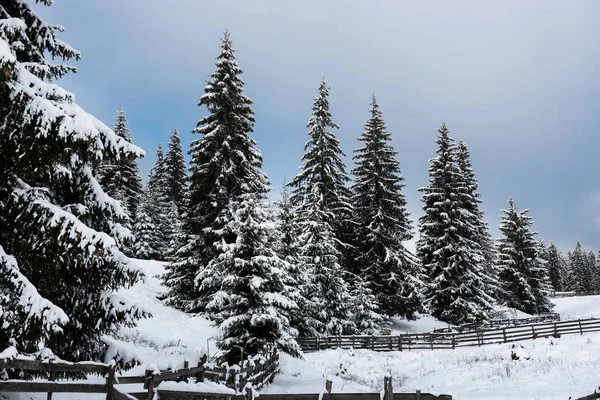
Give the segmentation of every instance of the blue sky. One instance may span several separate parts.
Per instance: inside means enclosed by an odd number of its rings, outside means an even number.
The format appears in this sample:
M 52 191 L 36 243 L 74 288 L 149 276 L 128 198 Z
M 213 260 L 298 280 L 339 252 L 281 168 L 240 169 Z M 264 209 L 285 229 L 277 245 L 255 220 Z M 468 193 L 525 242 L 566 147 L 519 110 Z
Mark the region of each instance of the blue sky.
M 277 191 L 285 177 L 293 178 L 300 166 L 312 101 L 323 74 L 331 87 L 330 103 L 343 149 L 350 157 L 367 118 L 371 93 L 375 90 L 396 148 L 406 183 L 405 192 L 414 221 L 422 214 L 418 188 L 427 185 L 428 159 L 434 156 L 436 129 L 445 121 L 455 139 L 465 139 L 471 151 L 486 215 L 495 237 L 501 213 L 511 195 L 520 208 L 529 208 L 539 235 L 565 249 L 572 248 L 578 238 L 587 249 L 600 250 L 600 128 L 600 1 L 454 1 L 450 2 L 356 1 L 314 1 L 88 0 L 56 0 L 51 8 L 37 6 L 44 19 L 66 26 L 60 37 L 82 52 L 83 58 L 77 65 L 79 72 L 62 80 L 61 85 L 74 92 L 80 105 L 112 127 L 118 106 L 124 105 L 135 142 L 148 152 L 140 164 L 145 175 L 151 167 L 158 142 L 166 143 L 173 128 L 178 128 L 186 145 L 193 139 L 190 132 L 207 110 L 196 105 L 219 52 L 219 39 L 226 28 L 230 30 L 257 118 L 255 137 L 264 157 L 264 168 Z

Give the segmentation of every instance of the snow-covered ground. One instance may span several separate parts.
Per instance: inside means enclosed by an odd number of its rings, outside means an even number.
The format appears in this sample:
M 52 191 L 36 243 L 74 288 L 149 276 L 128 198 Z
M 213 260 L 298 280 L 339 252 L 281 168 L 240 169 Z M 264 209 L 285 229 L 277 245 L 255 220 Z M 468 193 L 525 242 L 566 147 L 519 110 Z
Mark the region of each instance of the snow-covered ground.
M 560 313 L 561 320 L 582 319 L 587 318 L 600 317 L 600 295 L 595 295 L 593 296 L 579 296 L 559 298 L 552 299 L 552 301 L 555 305 L 554 312 Z
M 268 393 L 320 393 L 327 376 L 333 377 L 333 392 L 379 392 L 383 387 L 383 376 L 392 375 L 395 392 L 413 392 L 418 388 L 424 392 L 452 394 L 456 400 L 535 399 L 564 400 L 590 394 L 600 383 L 596 372 L 600 365 L 600 334 L 563 336 L 559 339 L 539 339 L 517 344 L 515 348 L 510 344 L 506 344 L 448 350 L 377 353 L 366 350 L 332 350 L 306 354 L 303 361 L 282 355 L 281 360 L 281 372 L 270 386 L 264 390 Z M 138 260 L 139 266 L 146 276 L 146 281 L 137 283 L 131 288 L 119 292 L 128 299 L 142 303 L 154 316 L 139 322 L 137 327 L 121 330 L 117 338 L 108 338 L 122 357 L 138 359 L 143 364 L 123 374 L 128 375 L 142 375 L 147 364 L 154 364 L 161 368 L 182 366 L 185 359 L 193 363 L 208 349 L 213 356 L 216 350 L 214 339 L 218 331 L 203 317 L 192 317 L 164 305 L 155 297 L 164 290 L 160 279 L 165 267 L 159 262 Z M 561 314 L 562 320 L 600 316 L 600 295 L 554 299 L 555 311 Z M 393 334 L 411 332 L 426 332 L 448 325 L 428 315 L 422 315 L 416 322 L 393 318 Z M 102 400 L 106 395 L 76 394 L 54 394 L 54 400 Z M 46 394 L 0 395 L 0 399 L 21 400 L 45 400 Z M 126 385 L 130 391 L 139 391 L 141 385 Z M 527 317 L 522 312 L 506 316 L 514 318 Z M 519 360 L 513 360 L 512 353 L 518 356 Z

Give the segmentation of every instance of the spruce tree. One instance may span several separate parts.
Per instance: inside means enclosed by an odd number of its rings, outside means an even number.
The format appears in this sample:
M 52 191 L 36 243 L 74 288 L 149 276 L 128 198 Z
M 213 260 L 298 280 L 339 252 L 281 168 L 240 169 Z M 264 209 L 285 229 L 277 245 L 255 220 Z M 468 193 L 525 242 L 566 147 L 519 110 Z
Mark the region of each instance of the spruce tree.
M 61 358 L 75 360 L 99 358 L 103 350 L 102 335 L 114 333 L 120 326 L 133 324 L 143 313 L 138 307 L 112 293 L 125 285 L 135 265 L 117 248 L 117 243 L 130 235 L 122 225 L 128 216 L 120 203 L 105 194 L 91 172 L 105 159 L 128 160 L 144 155 L 142 151 L 119 136 L 76 104 L 73 95 L 56 84 L 47 83 L 75 70 L 72 66 L 51 61 L 57 57 L 65 61 L 80 58 L 80 54 L 70 46 L 56 37 L 56 31 L 62 31 L 61 27 L 47 23 L 34 12 L 28 3 L 22 0 L 3 0 L 0 9 L 0 294 L 0 349 L 13 345 L 21 352 L 35 352 L 42 346 L 48 347 Z M 45 0 L 41 4 L 47 6 L 52 2 Z
M 168 150 L 164 158 L 164 165 L 168 189 L 169 199 L 174 202 L 180 215 L 183 213 L 184 207 L 185 192 L 187 189 L 186 179 L 187 181 L 187 167 L 184 157 L 178 130 L 174 129 L 168 145 Z
M 98 169 L 97 175 L 97 179 L 104 191 L 113 198 L 121 202 L 131 220 L 135 217 L 142 193 L 142 181 L 140 171 L 135 157 L 126 159 L 121 159 L 109 158 L 104 160 Z M 133 143 L 130 130 L 127 127 L 127 119 L 123 107 L 120 106 L 113 129 L 113 131 L 128 142 Z
M 303 231 L 300 237 L 300 266 L 306 271 L 310 280 L 305 289 L 304 295 L 308 300 L 307 316 L 300 332 L 308 336 L 321 335 L 326 336 L 333 335 L 352 334 L 356 333 L 356 326 L 351 320 L 351 310 L 348 305 L 352 303 L 350 288 L 344 276 L 344 271 L 339 263 L 340 254 L 337 248 L 332 227 L 329 223 L 333 215 L 324 211 L 324 197 L 319 191 L 319 186 L 314 186 L 308 198 L 308 211 L 302 222 Z
M 436 157 L 430 160 L 429 175 L 429 185 L 421 189 L 424 215 L 419 220 L 420 237 L 417 246 L 417 253 L 428 276 L 428 285 L 426 299 L 429 312 L 437 318 L 450 323 L 458 324 L 470 319 L 475 314 L 479 315 L 491 306 L 492 299 L 485 293 L 487 287 L 482 278 L 482 264 L 484 259 L 478 239 L 479 229 L 477 222 L 478 215 L 471 211 L 475 200 L 456 160 L 456 147 L 445 124 L 438 131 Z
M 577 241 L 575 249 L 571 254 L 570 263 L 570 269 L 569 290 L 579 293 L 587 293 L 593 290 L 593 273 L 588 255 L 582 247 L 580 242 Z
M 225 31 L 222 41 L 221 52 L 217 59 L 216 69 L 204 90 L 205 94 L 200 98 L 199 105 L 208 107 L 208 115 L 200 120 L 194 132 L 203 136 L 192 142 L 190 150 L 191 158 L 191 173 L 184 230 L 186 235 L 186 243 L 177 254 L 177 259 L 170 267 L 165 281 L 169 289 L 167 296 L 170 304 L 190 312 L 202 311 L 219 288 L 215 287 L 200 292 L 196 289 L 202 282 L 196 276 L 220 253 L 214 244 L 224 240 L 228 243 L 235 242 L 235 234 L 223 231 L 225 221 L 221 217 L 230 204 L 244 194 L 267 194 L 269 183 L 262 171 L 262 158 L 255 141 L 249 136 L 254 130 L 254 113 L 251 107 L 252 101 L 243 93 L 244 83 L 241 77 L 243 72 L 237 62 L 229 33 Z
M 352 243 L 355 249 L 354 272 L 364 280 L 375 297 L 381 311 L 389 316 L 398 315 L 412 319 L 421 306 L 424 277 L 417 261 L 401 243 L 412 239 L 411 224 L 406 207 L 406 200 L 402 192 L 404 178 L 400 173 L 399 163 L 396 159 L 397 153 L 391 145 L 391 134 L 387 132 L 382 112 L 373 94 L 369 119 L 365 126 L 365 130 L 358 140 L 363 142 L 363 146 L 356 150 L 354 158 L 356 166 L 352 172 L 355 178 L 351 191 L 354 214 L 353 220 L 355 228 Z
M 504 214 L 499 229 L 503 235 L 498 242 L 499 265 L 500 269 L 499 276 L 501 286 L 505 294 L 504 301 L 507 306 L 532 314 L 548 312 L 553 308 L 548 298 L 551 289 L 548 281 L 547 272 L 543 262 L 540 257 L 538 243 L 534 240 L 537 233 L 531 230 L 532 218 L 527 215 L 528 209 L 518 212 L 511 197 L 508 209 L 502 210 Z
M 133 227 L 134 240 L 133 251 L 136 257 L 142 259 L 154 259 L 158 257 L 159 251 L 154 246 L 156 239 L 155 237 L 157 230 L 153 222 L 151 215 L 152 211 L 149 205 L 148 193 L 145 191 L 140 202 L 135 219 L 135 223 Z
M 300 349 L 294 339 L 297 334 L 295 329 L 290 328 L 289 314 L 296 311 L 297 304 L 287 296 L 294 291 L 287 262 L 279 258 L 272 247 L 273 225 L 270 220 L 268 211 L 257 194 L 245 194 L 240 196 L 239 201 L 231 203 L 226 213 L 224 228 L 236 240 L 230 243 L 223 241 L 215 243 L 219 256 L 213 259 L 202 273 L 208 275 L 201 281 L 205 283 L 210 278 L 218 277 L 219 289 L 206 306 L 223 333 L 218 343 L 219 347 L 225 352 L 225 357 L 230 363 L 240 361 L 241 351 L 245 354 L 255 354 L 271 345 L 275 345 L 280 350 L 293 356 L 300 356 Z
M 339 145 L 339 141 L 331 129 L 339 129 L 338 125 L 333 122 L 329 107 L 329 89 L 323 77 L 322 79 L 318 96 L 313 100 L 312 114 L 307 125 L 309 138 L 304 147 L 305 153 L 302 158 L 303 163 L 299 172 L 289 184 L 293 189 L 291 199 L 296 206 L 300 219 L 304 219 L 312 211 L 308 208 L 315 204 L 309 199 L 314 192 L 323 198 L 320 203 L 323 208 L 323 217 L 328 218 L 325 222 L 331 226 L 334 237 L 337 241 L 336 245 L 341 257 L 346 251 L 345 246 L 350 233 L 349 220 L 351 216 L 350 192 L 346 185 L 349 180 L 341 157 L 345 156 Z
M 484 214 L 480 207 L 481 202 L 480 195 L 478 191 L 478 182 L 471 161 L 471 156 L 466 143 L 461 140 L 456 150 L 456 160 L 459 171 L 459 175 L 462 179 L 463 205 L 464 209 L 469 213 L 471 228 L 466 230 L 472 241 L 475 242 L 483 258 L 477 269 L 485 286 L 484 290 L 487 295 L 493 299 L 497 299 L 501 296 L 500 289 L 497 284 L 498 276 L 496 247 L 494 241 L 489 232 L 489 227 Z
M 551 285 L 555 291 L 564 291 L 564 278 L 563 274 L 565 267 L 565 263 L 564 258 L 559 250 L 554 243 L 550 243 L 546 253 L 546 262 L 548 273 L 548 277 Z
M 174 234 L 175 221 L 170 219 L 172 209 L 174 202 L 170 199 L 169 194 L 168 177 L 163 150 L 162 149 L 162 143 L 159 143 L 156 154 L 156 161 L 150 172 L 146 189 L 148 205 L 151 214 L 152 222 L 155 228 L 155 232 L 152 236 L 152 240 L 151 247 L 157 251 L 156 259 L 164 259 L 169 250 L 171 240 Z

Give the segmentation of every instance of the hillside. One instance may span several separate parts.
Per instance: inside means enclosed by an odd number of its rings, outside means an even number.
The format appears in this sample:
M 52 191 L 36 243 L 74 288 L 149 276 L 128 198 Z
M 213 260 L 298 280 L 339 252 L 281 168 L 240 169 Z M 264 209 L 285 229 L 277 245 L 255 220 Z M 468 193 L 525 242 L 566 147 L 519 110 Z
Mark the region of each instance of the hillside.
M 565 400 L 570 396 L 578 397 L 591 393 L 598 383 L 596 371 L 600 366 L 600 360 L 594 355 L 600 353 L 600 334 L 565 336 L 559 339 L 542 339 L 518 344 L 514 349 L 511 344 L 493 345 L 476 348 L 463 348 L 452 351 L 422 351 L 379 353 L 363 350 L 332 350 L 306 354 L 303 361 L 282 355 L 281 372 L 265 392 L 274 393 L 318 393 L 327 377 L 332 377 L 334 392 L 366 392 L 381 391 L 384 374 L 393 376 L 395 392 L 410 392 L 420 388 L 424 392 L 452 394 L 456 400 L 515 399 Z M 153 316 L 139 322 L 136 328 L 121 329 L 117 338 L 106 338 L 112 345 L 109 354 L 119 353 L 126 360 L 138 360 L 142 365 L 123 373 L 127 375 L 142 375 L 147 364 L 154 364 L 161 368 L 182 366 L 184 360 L 197 360 L 207 349 L 213 357 L 217 353 L 214 341 L 217 331 L 205 318 L 189 316 L 162 304 L 156 297 L 163 289 L 160 278 L 165 269 L 160 262 L 139 260 L 139 267 L 146 274 L 145 282 L 140 282 L 119 293 L 128 299 L 141 303 L 152 312 Z M 555 309 L 563 319 L 600 317 L 600 295 L 554 299 Z M 447 325 L 429 316 L 423 316 L 417 321 L 394 320 L 394 333 L 426 331 Z M 66 394 L 54 394 L 56 400 L 102 399 L 104 395 Z M 3 396 L 11 400 L 45 399 L 45 394 Z M 129 385 L 128 389 L 136 390 L 135 385 Z M 519 360 L 511 359 L 513 352 Z

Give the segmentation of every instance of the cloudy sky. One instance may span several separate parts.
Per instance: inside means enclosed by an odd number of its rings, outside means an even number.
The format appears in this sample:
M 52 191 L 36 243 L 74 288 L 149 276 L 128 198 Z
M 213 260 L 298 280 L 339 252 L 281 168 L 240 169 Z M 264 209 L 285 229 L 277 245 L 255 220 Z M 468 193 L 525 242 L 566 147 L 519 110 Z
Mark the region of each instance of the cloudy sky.
M 64 79 L 61 84 L 75 93 L 80 105 L 111 126 L 118 107 L 124 105 L 135 142 L 149 153 L 140 164 L 145 175 L 150 170 L 158 142 L 166 142 L 173 128 L 178 128 L 186 145 L 193 139 L 190 132 L 207 110 L 196 105 L 219 52 L 219 40 L 224 29 L 230 30 L 257 119 L 255 137 L 263 153 L 265 170 L 276 189 L 297 173 L 307 133 L 305 126 L 322 75 L 331 87 L 330 103 L 343 149 L 350 157 L 367 118 L 371 93 L 375 90 L 394 142 L 407 186 L 405 191 L 414 221 L 422 214 L 418 188 L 427 185 L 428 159 L 434 156 L 436 129 L 445 121 L 455 139 L 464 139 L 470 147 L 486 214 L 495 236 L 501 213 L 511 195 L 520 208 L 530 208 L 535 228 L 547 242 L 553 241 L 566 251 L 578 238 L 587 249 L 600 250 L 600 23 L 600 2 L 594 1 L 351 1 L 316 1 L 92 0 L 55 0 L 53 7 L 37 7 L 48 21 L 65 25 L 66 31 L 60 36 L 82 52 L 78 73 Z

